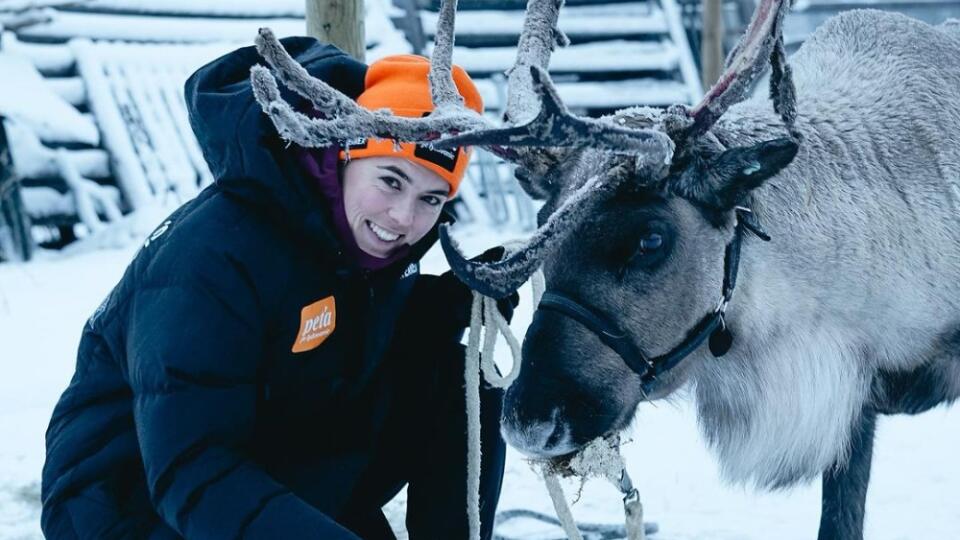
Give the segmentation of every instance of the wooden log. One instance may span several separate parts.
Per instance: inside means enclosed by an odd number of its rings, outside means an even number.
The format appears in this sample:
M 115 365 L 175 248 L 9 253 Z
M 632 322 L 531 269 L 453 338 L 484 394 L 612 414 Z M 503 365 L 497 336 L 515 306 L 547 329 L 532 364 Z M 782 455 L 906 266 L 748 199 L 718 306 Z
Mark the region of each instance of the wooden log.
M 8 259 L 26 261 L 31 259 L 34 249 L 34 244 L 31 232 L 31 222 L 25 210 L 19 186 L 19 179 L 15 173 L 7 142 L 5 128 L 0 121 L 0 235 L 6 235 L 10 241 L 8 246 L 0 245 L 0 260 Z
M 704 88 L 709 88 L 719 79 L 724 62 L 723 45 L 724 26 L 722 16 L 722 0 L 702 0 L 702 17 L 701 66 L 701 80 Z
M 307 34 L 325 43 L 333 44 L 345 52 L 361 62 L 365 61 L 365 33 L 363 0 L 306 0 L 306 12 Z

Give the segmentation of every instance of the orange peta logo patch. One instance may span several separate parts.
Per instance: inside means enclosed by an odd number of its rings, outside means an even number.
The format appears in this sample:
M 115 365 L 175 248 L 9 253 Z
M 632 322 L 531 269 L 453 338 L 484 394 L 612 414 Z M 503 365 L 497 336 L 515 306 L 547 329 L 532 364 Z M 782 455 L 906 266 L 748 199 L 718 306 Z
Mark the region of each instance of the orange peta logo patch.
M 304 307 L 301 312 L 301 323 L 298 336 L 292 348 L 292 353 L 300 353 L 315 349 L 325 341 L 334 331 L 336 323 L 336 315 L 335 300 L 332 295 L 319 301 Z

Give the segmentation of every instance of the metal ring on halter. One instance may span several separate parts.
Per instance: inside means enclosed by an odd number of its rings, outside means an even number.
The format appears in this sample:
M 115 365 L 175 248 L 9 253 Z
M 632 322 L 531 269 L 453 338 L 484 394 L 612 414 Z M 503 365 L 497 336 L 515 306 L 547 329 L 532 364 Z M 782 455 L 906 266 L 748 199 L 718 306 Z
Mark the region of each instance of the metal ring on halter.
M 618 484 L 618 488 L 624 496 L 624 501 L 633 496 L 639 497 L 638 491 L 634 486 L 626 468 L 623 468 L 620 480 Z
M 721 314 L 725 313 L 725 311 L 729 303 L 729 298 L 723 295 L 721 295 L 720 299 L 713 313 L 717 313 Z

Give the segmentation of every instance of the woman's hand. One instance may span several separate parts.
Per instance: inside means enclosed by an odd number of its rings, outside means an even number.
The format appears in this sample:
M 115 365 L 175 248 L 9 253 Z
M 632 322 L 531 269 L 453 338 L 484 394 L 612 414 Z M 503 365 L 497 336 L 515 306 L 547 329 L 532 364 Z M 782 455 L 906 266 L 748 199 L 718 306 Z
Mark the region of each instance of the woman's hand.
M 472 290 L 455 276 L 450 270 L 439 276 L 421 275 L 418 279 L 413 301 L 433 304 L 440 308 L 434 313 L 436 323 L 441 327 L 445 327 L 462 336 L 462 330 L 470 326 L 473 297 Z M 512 319 L 514 310 L 519 303 L 519 294 L 513 293 L 497 301 L 498 310 L 509 323 Z M 472 260 L 480 262 L 491 262 L 501 260 L 505 248 L 498 246 L 486 251 Z
M 441 275 L 440 279 L 448 283 L 449 292 L 456 295 L 460 301 L 458 312 L 459 320 L 463 322 L 463 327 L 469 327 L 473 297 L 472 290 L 455 276 L 450 270 Z M 519 303 L 519 294 L 515 291 L 509 295 L 497 301 L 498 310 L 508 323 L 511 322 L 514 310 Z M 496 262 L 502 258 L 505 250 L 502 246 L 496 246 L 471 259 L 476 262 Z

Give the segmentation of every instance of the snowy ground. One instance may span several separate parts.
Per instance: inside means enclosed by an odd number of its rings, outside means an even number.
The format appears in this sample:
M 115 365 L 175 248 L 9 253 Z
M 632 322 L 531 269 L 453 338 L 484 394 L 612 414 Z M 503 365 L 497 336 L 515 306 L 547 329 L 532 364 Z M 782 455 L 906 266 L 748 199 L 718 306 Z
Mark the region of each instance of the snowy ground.
M 39 479 L 44 457 L 43 436 L 51 409 L 73 373 L 77 341 L 84 321 L 118 279 L 135 250 L 136 241 L 127 247 L 65 256 L 44 255 L 28 265 L 0 264 L 0 539 L 39 539 Z M 685 400 L 674 403 L 643 406 L 624 452 L 632 475 L 641 493 L 647 519 L 658 522 L 661 532 L 652 538 L 666 540 L 815 539 L 819 512 L 819 487 L 809 486 L 772 494 L 722 485 L 715 462 L 698 435 L 694 414 Z M 952 496 L 960 486 L 960 406 L 949 410 L 939 409 L 917 417 L 882 419 L 879 429 L 873 480 L 868 500 L 867 539 L 878 540 L 960 538 L 960 506 Z M 553 512 L 543 485 L 518 454 L 510 453 L 500 509 L 527 508 L 549 513 Z M 622 509 L 617 491 L 603 482 L 589 483 L 573 512 L 579 520 L 613 523 L 622 521 Z M 528 522 L 515 522 L 499 532 L 527 539 L 558 537 L 558 530 Z M 465 246 L 473 252 L 504 239 L 506 235 L 474 230 L 461 235 Z M 520 334 L 531 317 L 528 289 L 515 318 L 514 330 Z M 424 271 L 437 272 L 446 265 L 437 249 L 426 257 Z M 499 361 L 508 362 L 508 350 L 501 346 Z M 394 514 L 402 510 L 402 500 L 390 506 Z

